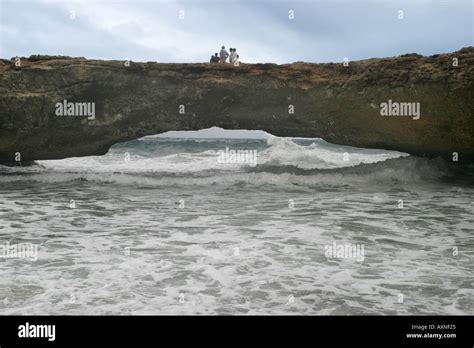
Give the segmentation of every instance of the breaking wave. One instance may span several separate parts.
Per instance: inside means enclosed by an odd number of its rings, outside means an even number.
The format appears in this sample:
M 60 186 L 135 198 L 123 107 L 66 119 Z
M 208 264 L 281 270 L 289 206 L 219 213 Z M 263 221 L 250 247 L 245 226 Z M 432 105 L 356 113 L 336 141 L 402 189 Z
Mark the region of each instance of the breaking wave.
M 106 155 L 71 158 L 57 160 L 37 161 L 37 165 L 23 168 L 0 166 L 1 182 L 32 180 L 48 183 L 81 180 L 129 185 L 229 185 L 238 184 L 261 185 L 298 185 L 302 186 L 354 184 L 369 184 L 375 182 L 406 182 L 424 180 L 436 180 L 451 173 L 445 161 L 418 158 L 396 151 L 365 149 L 330 144 L 321 139 L 284 138 L 271 136 L 267 140 L 251 139 L 174 139 L 147 137 L 115 145 Z M 220 152 L 227 148 L 238 150 L 257 150 L 257 165 L 246 163 L 221 163 L 217 160 Z

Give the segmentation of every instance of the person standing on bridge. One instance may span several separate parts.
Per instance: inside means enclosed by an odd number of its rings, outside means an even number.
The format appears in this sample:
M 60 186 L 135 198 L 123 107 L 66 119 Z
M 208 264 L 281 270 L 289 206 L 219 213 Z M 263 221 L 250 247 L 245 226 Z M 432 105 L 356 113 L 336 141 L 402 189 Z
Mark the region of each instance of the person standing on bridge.
M 230 52 L 229 61 L 233 65 L 236 60 L 236 55 L 237 57 L 236 50 L 235 48 L 230 48 Z
M 222 46 L 220 53 L 220 63 L 225 63 L 227 58 L 228 56 L 229 58 L 229 53 L 225 50 L 225 46 Z

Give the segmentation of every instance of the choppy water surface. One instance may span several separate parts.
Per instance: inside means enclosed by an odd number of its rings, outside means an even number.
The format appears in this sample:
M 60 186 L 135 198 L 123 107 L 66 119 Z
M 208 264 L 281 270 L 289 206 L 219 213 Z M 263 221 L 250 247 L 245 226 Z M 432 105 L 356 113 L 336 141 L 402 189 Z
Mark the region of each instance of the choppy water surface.
M 462 173 L 441 161 L 412 158 L 402 153 L 335 146 L 318 139 L 311 140 L 272 138 L 268 140 L 190 139 L 146 138 L 115 145 L 107 155 L 39 162 L 40 166 L 19 168 L 0 167 L 0 244 L 30 243 L 38 246 L 38 259 L 0 258 L 0 314 L 404 314 L 474 314 L 474 188 L 471 167 Z M 258 163 L 218 163 L 218 151 L 229 148 L 258 150 Z M 337 243 L 364 246 L 363 261 L 348 257 L 326 257 L 326 247 Z

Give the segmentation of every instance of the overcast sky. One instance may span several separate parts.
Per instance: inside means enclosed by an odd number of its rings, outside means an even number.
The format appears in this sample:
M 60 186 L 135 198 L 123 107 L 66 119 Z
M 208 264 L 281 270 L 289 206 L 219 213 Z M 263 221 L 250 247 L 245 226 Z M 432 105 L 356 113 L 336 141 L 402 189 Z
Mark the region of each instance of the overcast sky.
M 260 130 L 225 130 L 221 128 L 217 127 L 212 127 L 210 128 L 197 131 L 170 131 L 159 135 L 159 137 L 187 138 L 212 138 L 219 137 L 231 139 L 234 138 L 264 139 L 266 139 L 271 136 L 270 134 Z
M 297 61 L 320 62 L 340 62 L 346 57 L 351 60 L 398 55 L 415 52 L 426 55 L 453 51 L 473 44 L 473 0 L 454 0 L 438 1 L 416 0 L 397 1 L 385 0 L 361 1 L 357 0 L 307 1 L 256 1 L 252 0 L 156 1 L 149 0 L 109 1 L 105 0 L 81 1 L 38 0 L 34 1 L 10 0 L 0 0 L 0 58 L 38 54 L 81 56 L 100 59 L 130 59 L 136 61 L 181 62 L 207 62 L 211 54 L 218 51 L 221 45 L 237 48 L 243 62 L 266 62 L 285 63 Z M 289 19 L 290 11 L 294 11 L 294 19 Z M 399 11 L 403 11 L 403 19 L 399 19 Z

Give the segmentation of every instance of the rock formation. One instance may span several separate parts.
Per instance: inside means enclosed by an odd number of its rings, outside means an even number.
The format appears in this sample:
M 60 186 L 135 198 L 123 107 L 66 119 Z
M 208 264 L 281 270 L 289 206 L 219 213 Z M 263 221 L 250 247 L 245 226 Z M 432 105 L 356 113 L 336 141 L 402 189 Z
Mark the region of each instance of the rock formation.
M 238 67 L 227 64 L 172 64 L 93 60 L 56 56 L 34 56 L 0 61 L 0 163 L 14 162 L 19 152 L 23 161 L 103 154 L 115 143 L 172 130 L 195 130 L 216 126 L 228 129 L 244 129 L 263 130 L 278 136 L 320 137 L 332 143 L 361 147 L 397 150 L 420 156 L 441 156 L 451 161 L 455 151 L 461 163 L 474 162 L 474 48 L 470 47 L 453 53 L 428 57 L 412 54 L 397 57 L 349 62 L 347 67 L 343 63 L 311 64 L 299 62 L 285 65 L 265 64 L 242 64 Z M 420 103 L 420 119 L 409 116 L 381 116 L 381 104 L 389 101 L 397 103 Z M 94 103 L 95 117 L 58 115 L 58 103 Z

